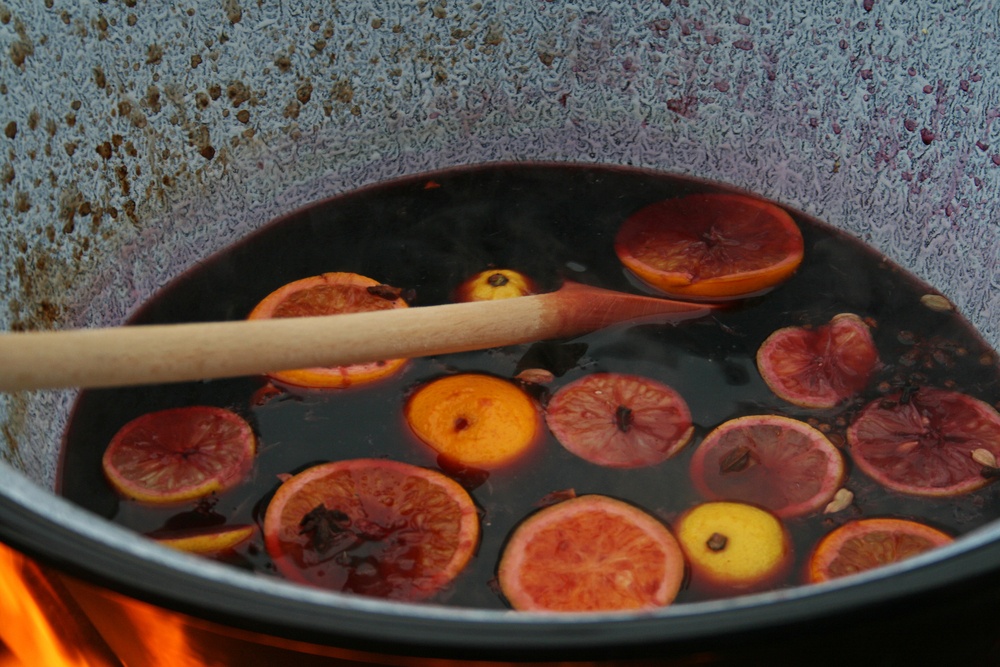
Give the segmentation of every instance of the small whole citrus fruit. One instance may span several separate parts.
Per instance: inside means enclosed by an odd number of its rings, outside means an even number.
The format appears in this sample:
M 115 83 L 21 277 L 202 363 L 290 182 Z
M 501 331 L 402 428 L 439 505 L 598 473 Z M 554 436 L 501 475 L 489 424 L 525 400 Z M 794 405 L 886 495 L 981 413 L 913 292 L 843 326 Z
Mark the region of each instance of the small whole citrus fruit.
M 785 210 L 773 204 L 744 195 L 701 193 L 653 203 L 630 216 L 620 228 L 615 240 L 615 250 L 621 262 L 641 280 L 668 295 L 703 300 L 725 300 L 757 295 L 768 291 L 787 279 L 796 271 L 804 256 L 804 242 L 798 226 Z
M 572 612 L 652 609 L 670 604 L 679 592 L 685 576 L 685 562 L 680 546 L 667 527 L 657 519 L 633 505 L 603 495 L 584 495 L 549 506 L 529 516 L 512 533 L 502 553 L 498 568 L 499 585 L 507 601 L 517 610 Z
M 251 312 L 247 319 L 317 316 L 384 310 L 407 307 L 407 303 L 399 296 L 399 291 L 367 277 L 352 273 L 334 272 L 305 278 L 286 284 L 266 296 Z M 389 376 L 399 371 L 406 363 L 406 359 L 394 359 L 336 367 L 285 370 L 269 374 L 273 380 L 288 385 L 316 388 L 336 388 L 372 382 Z
M 909 520 L 889 518 L 871 518 L 857 520 L 846 523 L 825 536 L 816 546 L 808 562 L 808 575 L 810 582 L 816 583 L 857 573 L 903 560 L 954 541 L 950 535 L 924 524 Z
M 546 406 L 545 417 L 549 428 L 567 450 L 595 464 L 611 467 L 630 468 L 657 464 L 677 454 L 690 440 L 693 430 L 689 408 L 681 396 L 671 387 L 647 378 L 632 375 L 612 373 L 596 373 L 577 380 L 558 390 Z
M 409 397 L 404 409 L 405 418 L 416 436 L 450 462 L 468 467 L 489 469 L 507 464 L 519 458 L 538 440 L 540 428 L 539 412 L 533 400 L 520 388 L 508 381 L 484 374 L 465 373 L 438 378 L 421 386 Z
M 769 512 L 748 504 L 729 502 L 708 502 L 686 511 L 675 524 L 676 534 L 691 567 L 693 584 L 705 583 L 742 590 L 757 589 L 772 583 L 786 571 L 791 561 L 792 547 L 787 531 L 779 519 Z
M 113 437 L 102 458 L 102 466 L 106 477 L 115 489 L 124 496 L 149 504 L 170 504 L 194 499 L 228 490 L 243 480 L 251 469 L 256 448 L 256 438 L 249 424 L 240 416 L 226 409 L 208 406 L 192 406 L 147 413 L 125 424 Z
M 491 269 L 479 273 L 464 281 L 455 291 L 455 300 L 464 302 L 471 301 L 496 300 L 530 295 L 536 292 L 537 287 L 533 280 L 521 273 L 510 269 Z
M 293 580 L 335 590 L 391 599 L 420 600 L 431 596 L 449 584 L 467 566 L 478 544 L 479 530 L 478 512 L 470 496 L 458 483 L 438 472 L 396 461 L 381 459 L 353 459 L 317 465 L 289 478 L 278 489 L 268 505 L 264 519 L 265 545 L 279 572 Z

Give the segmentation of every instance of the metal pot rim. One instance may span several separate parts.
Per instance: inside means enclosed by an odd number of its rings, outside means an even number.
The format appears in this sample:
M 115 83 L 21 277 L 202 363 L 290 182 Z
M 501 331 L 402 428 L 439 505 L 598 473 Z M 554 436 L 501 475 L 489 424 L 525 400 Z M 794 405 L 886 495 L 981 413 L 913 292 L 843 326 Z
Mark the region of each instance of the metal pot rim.
M 472 609 L 384 601 L 308 588 L 224 565 L 162 547 L 44 490 L 0 461 L 0 539 L 23 553 L 78 579 L 171 610 L 236 628 L 292 640 L 359 650 L 376 648 L 382 653 L 418 654 L 436 650 L 452 656 L 501 657 L 512 653 L 585 657 L 596 649 L 637 650 L 800 623 L 806 623 L 932 591 L 992 571 L 1000 560 L 1000 524 L 994 523 L 931 552 L 891 566 L 820 585 L 801 586 L 727 599 L 678 605 L 647 613 L 545 614 Z

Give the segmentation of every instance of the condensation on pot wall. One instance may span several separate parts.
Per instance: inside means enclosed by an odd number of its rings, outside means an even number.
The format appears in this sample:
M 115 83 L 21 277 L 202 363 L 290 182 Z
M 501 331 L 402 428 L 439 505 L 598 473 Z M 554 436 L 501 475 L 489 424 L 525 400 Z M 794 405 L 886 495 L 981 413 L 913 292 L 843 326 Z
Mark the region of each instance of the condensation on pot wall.
M 117 324 L 154 291 L 188 266 L 290 209 L 355 187 L 405 174 L 477 162 L 504 160 L 563 160 L 634 165 L 693 175 L 746 188 L 846 228 L 943 290 L 996 348 L 1000 334 L 996 289 L 1000 283 L 1000 166 L 998 8 L 990 3 L 942 8 L 934 2 L 819 2 L 806 9 L 774 4 L 683 0 L 655 2 L 340 2 L 254 3 L 238 0 L 163 4 L 9 0 L 0 4 L 0 213 L 3 217 L 3 327 L 14 330 Z M 73 394 L 43 392 L 3 398 L 2 457 L 43 485 L 52 485 L 59 437 Z

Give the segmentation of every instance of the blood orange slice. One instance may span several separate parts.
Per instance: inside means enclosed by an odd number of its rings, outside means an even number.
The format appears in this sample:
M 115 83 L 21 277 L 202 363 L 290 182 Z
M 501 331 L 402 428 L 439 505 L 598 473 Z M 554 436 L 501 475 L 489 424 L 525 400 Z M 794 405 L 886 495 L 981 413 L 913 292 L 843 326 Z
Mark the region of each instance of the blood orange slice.
M 849 313 L 843 313 L 833 317 L 828 324 L 814 328 L 788 327 L 777 330 L 766 339 L 757 352 L 757 365 L 762 378 L 776 395 L 793 404 L 810 408 L 828 408 L 833 407 L 866 387 L 879 361 L 877 350 L 868 326 L 859 316 Z
M 327 273 L 286 284 L 265 297 L 250 313 L 249 319 L 314 316 L 382 310 L 408 307 L 397 291 L 370 278 L 352 273 Z M 343 387 L 375 381 L 393 374 L 406 364 L 405 358 L 338 367 L 286 370 L 269 374 L 275 381 L 290 385 L 319 388 Z
M 318 465 L 291 477 L 280 486 L 265 511 L 264 530 L 266 547 L 279 571 L 291 579 L 334 590 L 392 599 L 413 600 L 425 599 L 449 584 L 466 567 L 478 543 L 479 525 L 476 507 L 467 492 L 456 482 L 438 472 L 395 461 L 376 459 L 354 459 Z
M 657 464 L 673 456 L 687 444 L 693 432 L 690 410 L 682 397 L 670 387 L 650 379 L 632 375 L 609 373 L 599 373 L 586 376 L 563 387 L 552 397 L 546 409 L 546 421 L 551 431 L 566 449 L 586 460 L 599 465 L 620 468 L 632 468 Z
M 808 563 L 808 575 L 810 582 L 816 583 L 864 571 L 906 559 L 953 541 L 952 537 L 934 528 L 914 521 L 888 518 L 873 518 L 853 521 L 841 526 L 824 537 L 815 548 Z
M 615 241 L 615 250 L 623 264 L 642 280 L 669 295 L 699 299 L 731 299 L 755 295 L 768 291 L 791 276 L 801 263 L 805 251 L 801 232 L 789 214 L 776 205 L 746 196 L 731 194 L 696 194 L 651 204 L 630 216 L 620 228 Z
M 715 500 L 728 500 L 754 504 L 769 510 L 782 518 L 801 516 L 816 512 L 827 505 L 840 487 L 845 474 L 844 460 L 840 452 L 820 431 L 805 423 L 790 418 L 773 415 L 739 417 L 721 424 L 708 434 L 693 454 L 690 471 L 695 487 L 706 497 Z
M 229 410 L 207 406 L 193 406 L 148 413 L 125 424 L 112 439 L 101 461 L 107 480 L 123 495 L 149 504 L 169 504 L 193 499 L 227 490 L 243 480 L 251 468 L 256 447 L 256 439 L 251 428 L 244 419 Z
M 680 546 L 665 525 L 639 508 L 606 496 L 586 495 L 552 505 L 528 517 L 513 532 L 501 556 L 498 571 L 500 588 L 509 603 L 517 610 L 573 612 L 648 609 L 666 605 L 673 601 L 679 591 L 685 575 L 685 562 Z
M 450 462 L 475 468 L 494 468 L 515 461 L 538 440 L 540 421 L 537 406 L 526 393 L 509 381 L 482 374 L 465 373 L 440 378 L 421 386 L 407 401 L 404 412 L 408 423 L 418 437 Z
M 851 455 L 859 469 L 888 488 L 904 493 L 922 496 L 951 496 L 966 493 L 985 486 L 992 480 L 982 475 L 983 465 L 974 459 L 973 453 L 982 448 L 1000 459 L 1000 414 L 984 402 L 962 393 L 929 387 L 925 387 L 905 396 L 899 394 L 874 401 L 865 407 L 848 429 L 848 444 Z

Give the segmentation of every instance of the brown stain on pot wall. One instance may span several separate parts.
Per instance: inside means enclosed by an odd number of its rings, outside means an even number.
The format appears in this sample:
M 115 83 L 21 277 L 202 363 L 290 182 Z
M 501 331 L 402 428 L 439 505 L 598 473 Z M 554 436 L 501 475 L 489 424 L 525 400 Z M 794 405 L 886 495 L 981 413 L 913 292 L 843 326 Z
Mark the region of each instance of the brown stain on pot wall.
M 146 63 L 148 65 L 154 65 L 158 64 L 162 61 L 164 53 L 163 47 L 155 43 L 149 45 L 147 52 Z
M 305 104 L 310 101 L 313 91 L 313 87 L 310 81 L 306 81 L 297 88 L 296 93 L 296 98 L 301 104 Z
M 282 55 L 275 59 L 274 64 L 278 67 L 281 72 L 287 72 L 291 69 L 292 65 L 290 57 L 287 55 Z
M 162 109 L 161 102 L 161 91 L 159 87 L 155 85 L 152 85 L 147 88 L 145 100 L 145 104 L 153 114 L 159 113 Z
M 25 213 L 30 210 L 31 206 L 30 198 L 27 192 L 19 191 L 15 193 L 14 202 L 14 207 L 15 213 Z
M 26 29 L 24 25 L 19 19 L 14 19 L 15 31 L 18 37 L 11 45 L 10 50 L 10 56 L 11 60 L 15 66 L 23 68 L 27 58 L 35 53 L 35 48 L 32 40 L 28 37 Z
M 7 395 L 6 412 L 6 419 L 0 423 L 0 434 L 6 442 L 6 447 L 0 447 L 0 458 L 15 468 L 23 470 L 24 466 L 20 454 L 20 434 L 25 432 L 27 417 L 30 411 L 30 401 L 27 393 L 20 392 Z
M 247 101 L 251 99 L 251 93 L 249 87 L 241 81 L 234 81 L 229 83 L 226 90 L 228 98 L 231 102 L 233 107 L 237 108 Z
M 243 16 L 242 9 L 238 1 L 239 0 L 223 0 L 223 8 L 230 23 L 234 25 L 240 22 Z
M 81 213 L 85 210 L 83 206 L 86 202 L 84 196 L 76 186 L 64 188 L 61 192 L 59 198 L 58 217 L 63 223 L 63 233 L 72 233 L 75 228 L 75 219 L 77 214 Z
M 9 330 L 16 332 L 21 331 L 50 330 L 58 328 L 62 320 L 65 308 L 62 301 L 72 282 L 68 274 L 51 270 L 56 267 L 61 267 L 63 260 L 47 249 L 37 247 L 29 248 L 14 259 L 12 271 L 20 283 L 20 295 L 8 299 L 8 307 L 11 319 Z

